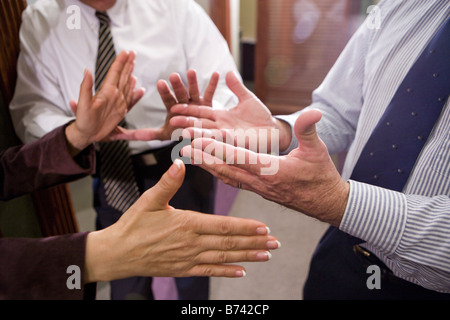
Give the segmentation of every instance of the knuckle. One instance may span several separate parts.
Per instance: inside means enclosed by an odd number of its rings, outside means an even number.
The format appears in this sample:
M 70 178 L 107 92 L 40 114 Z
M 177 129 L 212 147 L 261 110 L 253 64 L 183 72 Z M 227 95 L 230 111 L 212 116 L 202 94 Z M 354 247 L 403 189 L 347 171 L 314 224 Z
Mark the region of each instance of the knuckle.
M 214 271 L 212 267 L 208 266 L 203 266 L 202 268 L 202 272 L 200 272 L 204 275 L 202 276 L 210 277 L 214 276 Z
M 223 251 L 219 251 L 217 254 L 216 260 L 217 258 L 217 263 L 222 264 L 227 262 L 227 256 L 225 252 Z
M 219 226 L 220 233 L 223 235 L 226 235 L 230 233 L 231 231 L 231 227 L 229 223 L 224 221 L 222 221 Z
M 235 239 L 229 236 L 228 236 L 223 239 L 223 248 L 226 250 L 233 250 L 235 249 L 237 245 Z
M 227 180 L 230 180 L 228 176 L 227 175 L 227 174 L 225 166 L 217 166 L 215 169 L 217 174 L 218 174 L 223 177 Z
M 164 179 L 162 179 L 158 182 L 159 186 L 162 190 L 168 192 L 169 190 L 170 192 L 172 188 L 170 182 L 163 178 Z

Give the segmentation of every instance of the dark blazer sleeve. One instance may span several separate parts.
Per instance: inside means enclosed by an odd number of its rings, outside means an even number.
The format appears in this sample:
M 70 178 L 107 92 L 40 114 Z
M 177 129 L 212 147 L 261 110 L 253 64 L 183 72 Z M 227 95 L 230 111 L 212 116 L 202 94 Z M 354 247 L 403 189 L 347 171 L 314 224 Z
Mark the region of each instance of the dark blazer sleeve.
M 92 285 L 82 286 L 83 282 L 87 233 L 81 233 L 38 239 L 6 238 L 0 240 L 0 299 L 84 299 L 87 295 L 87 291 L 92 291 Z M 40 188 L 45 188 L 77 179 L 93 173 L 95 166 L 95 150 L 92 146 L 80 153 L 75 159 L 70 156 L 65 135 L 65 126 L 56 129 L 33 143 L 15 147 L 0 152 L 0 200 L 7 200 L 31 192 Z M 77 287 L 77 276 L 81 286 Z
M 95 151 L 93 145 L 80 153 L 75 159 L 70 156 L 65 135 L 65 126 L 61 126 L 36 141 L 28 144 L 10 148 L 0 152 L 0 200 L 7 200 L 33 191 L 42 188 L 51 187 L 55 185 L 72 181 L 88 175 L 94 173 L 95 169 Z
M 79 300 L 84 299 L 89 287 L 85 288 L 83 284 L 86 240 L 88 233 L 80 233 L 76 234 L 57 236 L 40 239 L 10 238 L 0 239 L 0 300 Z M 74 271 L 78 266 L 79 272 Z M 77 283 L 82 284 L 77 287 Z

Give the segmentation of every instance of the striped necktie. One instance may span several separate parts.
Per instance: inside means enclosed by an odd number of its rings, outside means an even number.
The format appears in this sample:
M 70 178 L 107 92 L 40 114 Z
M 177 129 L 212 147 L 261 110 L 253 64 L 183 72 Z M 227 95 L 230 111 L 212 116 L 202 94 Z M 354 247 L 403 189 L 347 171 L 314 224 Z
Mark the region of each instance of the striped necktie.
M 127 141 L 120 140 L 111 142 L 100 143 L 100 175 L 104 184 L 106 199 L 108 205 L 122 212 L 126 211 L 139 197 L 139 191 L 135 180 L 133 168 L 130 156 L 129 146 Z M 104 12 L 95 12 L 100 22 L 99 35 L 99 43 L 95 77 L 95 91 L 99 90 L 110 68 L 116 57 L 114 45 L 110 29 L 110 20 L 108 15 Z M 120 126 L 125 126 L 125 122 L 123 119 Z

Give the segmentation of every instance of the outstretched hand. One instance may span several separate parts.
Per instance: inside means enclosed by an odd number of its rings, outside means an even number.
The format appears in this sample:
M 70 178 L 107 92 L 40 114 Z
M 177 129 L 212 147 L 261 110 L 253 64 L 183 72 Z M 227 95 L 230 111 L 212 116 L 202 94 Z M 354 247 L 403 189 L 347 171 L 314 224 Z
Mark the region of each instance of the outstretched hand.
M 183 104 L 188 103 L 194 105 L 202 105 L 211 108 L 213 103 L 213 99 L 219 80 L 219 73 L 213 73 L 203 95 L 201 95 L 195 70 L 188 70 L 187 75 L 188 87 L 187 90 L 179 74 L 175 73 L 171 74 L 169 78 L 170 85 L 172 86 L 173 92 L 166 80 L 158 80 L 157 87 L 158 91 L 167 111 L 167 115 L 163 126 L 155 131 L 156 137 L 159 140 L 170 140 L 173 132 L 177 127 L 171 124 L 171 120 L 174 115 L 171 110 L 174 105 L 182 103 Z
M 244 86 L 234 72 L 229 72 L 226 76 L 226 82 L 231 91 L 236 95 L 239 101 L 238 105 L 231 109 L 225 110 L 213 109 L 208 106 L 186 102 L 174 105 L 170 110 L 173 115 L 170 121 L 170 125 L 174 127 L 185 128 L 191 137 L 200 136 L 208 137 L 221 135 L 225 141 L 231 130 L 246 130 L 250 129 L 267 130 L 269 138 L 272 130 L 278 130 L 280 141 L 279 141 L 281 150 L 285 149 L 289 146 L 291 138 L 291 130 L 280 121 L 272 117 L 270 110 L 261 102 L 259 98 Z M 265 150 L 270 152 L 271 146 L 267 145 Z M 201 123 L 201 129 L 195 126 L 197 123 Z M 238 147 L 237 137 L 233 143 Z M 238 146 L 248 148 L 248 145 L 240 145 Z
M 240 277 L 245 276 L 245 270 L 242 266 L 229 264 L 239 262 L 267 262 L 271 257 L 269 250 L 279 248 L 279 243 L 276 238 L 270 235 L 267 227 L 264 223 L 254 220 L 235 218 L 174 209 L 168 204 L 182 183 L 186 172 L 182 160 L 176 160 L 155 186 L 144 193 L 141 197 L 129 210 L 125 212 L 118 222 L 108 228 L 88 234 L 88 239 L 86 259 L 86 282 L 97 281 L 105 281 L 133 276 L 159 276 L 176 277 L 199 276 Z
M 76 120 L 67 127 L 66 132 L 68 140 L 74 148 L 81 150 L 94 142 L 114 140 L 124 138 L 124 129 L 118 126 L 119 123 L 131 109 L 142 97 L 145 91 L 142 88 L 135 90 L 136 82 L 136 78 L 132 75 L 134 68 L 135 53 L 123 51 L 117 56 L 108 73 L 99 91 L 93 95 L 93 77 L 90 71 L 86 69 L 80 88 L 80 92 L 78 101 L 71 101 L 70 104 L 72 110 L 76 116 Z
M 265 198 L 333 225 L 338 226 L 345 211 L 349 192 L 349 185 L 341 179 L 340 175 L 330 157 L 327 148 L 317 135 L 315 124 L 322 118 L 319 110 L 309 110 L 300 114 L 295 125 L 295 133 L 299 143 L 299 147 L 290 152 L 287 156 L 274 156 L 266 154 L 261 154 L 206 138 L 195 139 L 190 146 L 182 148 L 182 156 L 191 158 L 191 162 L 198 165 L 230 185 L 255 192 Z

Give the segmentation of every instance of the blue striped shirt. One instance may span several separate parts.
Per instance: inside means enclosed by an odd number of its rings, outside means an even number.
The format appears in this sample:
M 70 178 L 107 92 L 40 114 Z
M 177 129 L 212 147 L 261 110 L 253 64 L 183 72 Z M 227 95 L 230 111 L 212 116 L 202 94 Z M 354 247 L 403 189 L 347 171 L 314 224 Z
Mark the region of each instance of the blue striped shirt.
M 374 28 L 365 23 L 357 30 L 321 85 L 313 92 L 313 104 L 307 108 L 321 109 L 323 117 L 316 127 L 320 136 L 327 146 L 331 154 L 348 151 L 342 174 L 343 178 L 350 181 L 350 193 L 347 208 L 340 226 L 341 230 L 366 241 L 364 246 L 375 254 L 399 277 L 435 291 L 450 292 L 450 109 L 448 100 L 443 111 L 419 157 L 403 191 L 397 192 L 350 180 L 349 178 L 362 150 L 397 89 L 415 61 L 439 28 L 450 15 L 450 1 L 439 0 L 427 1 L 405 0 L 381 1 L 378 7 L 381 17 L 381 28 Z M 293 125 L 298 113 L 292 115 L 278 117 Z M 299 144 L 293 139 L 290 151 Z

